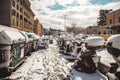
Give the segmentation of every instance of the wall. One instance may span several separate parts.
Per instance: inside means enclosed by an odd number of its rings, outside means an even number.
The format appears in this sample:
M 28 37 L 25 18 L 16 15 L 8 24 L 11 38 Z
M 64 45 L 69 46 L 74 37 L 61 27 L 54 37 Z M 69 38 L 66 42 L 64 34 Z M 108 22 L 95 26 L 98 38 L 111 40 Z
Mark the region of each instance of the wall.
M 10 0 L 0 0 L 0 24 L 3 25 L 10 26 Z

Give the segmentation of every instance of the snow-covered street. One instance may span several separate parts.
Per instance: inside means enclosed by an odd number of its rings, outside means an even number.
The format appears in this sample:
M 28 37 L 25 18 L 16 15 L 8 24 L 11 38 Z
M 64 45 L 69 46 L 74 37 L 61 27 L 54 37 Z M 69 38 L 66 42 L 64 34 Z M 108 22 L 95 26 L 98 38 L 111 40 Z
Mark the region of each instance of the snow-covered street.
M 120 80 L 120 0 L 1 0 L 0 3 L 0 61 L 0 80 Z
M 36 52 L 32 53 L 32 55 L 26 59 L 26 60 L 16 71 L 11 74 L 11 76 L 6 77 L 9 78 L 11 80 L 107 80 L 103 75 L 98 72 L 91 74 L 82 73 L 78 72 L 73 69 L 72 68 L 73 62 L 70 62 L 64 58 L 62 54 L 60 54 L 55 42 L 54 40 L 54 44 L 50 44 L 48 49 L 42 50 L 40 50 Z

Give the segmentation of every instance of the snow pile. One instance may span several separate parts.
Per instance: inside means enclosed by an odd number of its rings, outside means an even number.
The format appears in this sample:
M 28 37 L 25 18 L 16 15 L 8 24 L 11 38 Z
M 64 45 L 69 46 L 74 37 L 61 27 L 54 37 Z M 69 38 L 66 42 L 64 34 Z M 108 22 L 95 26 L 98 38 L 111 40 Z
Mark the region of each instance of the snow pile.
M 96 71 L 96 73 L 89 74 L 82 72 L 77 71 L 71 67 L 75 64 L 73 62 L 69 62 L 67 65 L 67 68 L 68 66 L 70 70 L 71 69 L 69 76 L 69 79 L 72 80 L 108 80 L 107 77 L 102 74 L 98 71 Z
M 107 78 L 106 78 L 101 74 L 98 72 L 92 74 L 88 74 L 80 72 L 77 71 L 73 69 L 71 72 L 71 78 L 74 80 L 107 80 Z
M 68 75 L 70 71 L 69 68 L 65 67 L 67 66 L 66 61 L 62 56 L 61 57 L 59 53 L 58 55 L 58 51 L 56 47 L 53 47 L 51 44 L 50 49 L 44 50 L 40 50 L 37 52 L 33 53 L 33 55 L 26 60 L 24 64 L 25 65 L 23 65 L 15 72 L 9 77 L 9 79 L 18 80 L 63 80 Z
M 116 62 L 112 56 L 112 55 L 109 54 L 107 50 L 108 49 L 103 49 L 105 50 L 99 51 L 96 53 L 98 54 L 96 55 L 101 56 L 100 62 L 109 66 L 111 66 L 110 63 L 116 63 Z

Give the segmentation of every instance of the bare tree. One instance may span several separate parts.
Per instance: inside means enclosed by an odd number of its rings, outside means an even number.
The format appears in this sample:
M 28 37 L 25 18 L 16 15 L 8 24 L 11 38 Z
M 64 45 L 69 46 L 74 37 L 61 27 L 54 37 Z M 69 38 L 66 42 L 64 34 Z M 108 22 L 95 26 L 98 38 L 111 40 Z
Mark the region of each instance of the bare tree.
M 78 25 L 74 23 L 72 24 L 70 25 L 72 26 L 67 26 L 66 28 L 67 32 L 74 33 L 74 34 L 78 34 L 82 32 L 83 28 L 79 27 L 81 26 L 76 26 Z

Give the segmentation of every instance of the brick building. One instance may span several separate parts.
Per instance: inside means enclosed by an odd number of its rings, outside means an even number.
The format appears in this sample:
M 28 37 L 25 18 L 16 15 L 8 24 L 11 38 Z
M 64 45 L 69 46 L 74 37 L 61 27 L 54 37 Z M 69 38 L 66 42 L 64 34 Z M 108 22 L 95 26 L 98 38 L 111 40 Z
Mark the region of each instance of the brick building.
M 88 27 L 83 31 L 87 34 L 91 34 L 100 35 L 110 35 L 110 31 L 107 27 L 99 26 L 90 26 L 92 27 Z
M 41 36 L 42 34 L 43 36 L 43 29 L 42 25 L 37 18 L 35 21 L 34 19 L 34 33 L 36 33 L 36 34 Z
M 97 26 L 95 31 L 97 31 L 97 34 L 104 35 L 118 34 L 120 34 L 120 9 L 114 11 L 110 10 L 105 10 L 105 16 L 103 17 L 99 17 L 98 20 L 99 18 L 98 23 L 99 23 L 98 26 Z M 103 11 L 104 11 L 104 10 L 103 9 Z M 101 12 L 100 13 L 101 15 Z M 90 33 L 90 30 L 89 31 Z
M 117 34 L 120 33 L 120 9 L 117 10 L 106 14 L 107 21 L 106 19 L 106 26 L 110 28 L 111 28 L 111 30 L 113 34 Z
M 84 31 L 84 33 L 89 34 L 97 34 L 96 27 L 94 26 L 91 26 L 87 27 Z
M 29 0 L 1 0 L 0 3 L 0 12 L 1 10 L 0 15 L 0 23 L 1 25 L 5 25 L 10 27 L 17 28 L 17 29 L 22 30 L 28 32 L 33 32 L 34 24 L 34 16 L 35 16 L 30 7 L 31 7 L 31 4 Z

